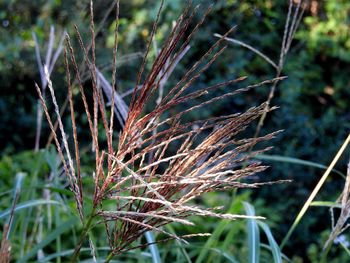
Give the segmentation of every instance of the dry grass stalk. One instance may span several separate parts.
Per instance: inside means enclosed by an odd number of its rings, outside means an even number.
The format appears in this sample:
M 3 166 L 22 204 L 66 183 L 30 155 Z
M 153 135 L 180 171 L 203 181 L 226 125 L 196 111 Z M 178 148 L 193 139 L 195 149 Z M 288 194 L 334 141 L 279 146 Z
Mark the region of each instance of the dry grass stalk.
M 58 121 L 64 149 L 60 145 L 58 136 L 55 131 L 47 105 L 37 85 L 37 90 L 67 176 L 76 201 L 79 214 L 84 223 L 84 229 L 71 261 L 76 261 L 80 249 L 90 229 L 95 218 L 100 218 L 97 224 L 104 223 L 111 250 L 107 262 L 115 255 L 133 248 L 133 243 L 147 231 L 152 230 L 167 236 L 164 240 L 174 239 L 184 241 L 184 238 L 201 234 L 180 237 L 164 231 L 161 226 L 173 222 L 193 224 L 187 219 L 191 216 L 215 217 L 233 220 L 247 217 L 214 212 L 218 209 L 207 209 L 191 205 L 190 201 L 206 193 L 235 188 L 257 187 L 262 184 L 243 183 L 240 180 L 268 168 L 258 163 L 252 163 L 246 167 L 242 167 L 243 163 L 255 155 L 267 151 L 270 147 L 246 153 L 257 143 L 267 141 L 275 137 L 276 133 L 255 138 L 235 139 L 250 123 L 266 112 L 266 103 L 249 109 L 245 112 L 193 121 L 184 121 L 183 116 L 188 113 L 217 102 L 227 97 L 278 81 L 281 77 L 269 80 L 217 96 L 202 101 L 166 118 L 167 114 L 180 105 L 184 105 L 204 97 L 217 89 L 244 81 L 245 77 L 230 80 L 196 91 L 189 90 L 203 72 L 222 54 L 226 47 L 221 45 L 234 28 L 229 29 L 183 76 L 164 96 L 159 96 L 159 100 L 150 112 L 144 113 L 146 105 L 152 105 L 151 98 L 160 87 L 164 88 L 169 75 L 188 49 L 189 43 L 209 12 L 211 8 L 206 11 L 202 19 L 195 25 L 190 34 L 185 34 L 189 29 L 197 8 L 192 11 L 190 5 L 185 8 L 156 57 L 148 74 L 144 75 L 150 47 L 157 29 L 163 5 L 163 0 L 159 9 L 139 72 L 123 129 L 120 134 L 117 148 L 113 140 L 113 118 L 108 121 L 102 97 L 97 82 L 98 78 L 95 64 L 93 11 L 91 2 L 91 22 L 92 46 L 91 59 L 77 28 L 78 39 L 84 54 L 84 59 L 91 75 L 93 94 L 93 114 L 91 114 L 69 35 L 66 39 L 67 47 L 65 58 L 75 153 L 75 164 L 72 158 L 51 82 L 47 73 L 46 75 L 54 108 Z M 72 66 L 74 71 L 90 128 L 91 140 L 95 147 L 96 168 L 94 172 L 95 188 L 93 199 L 93 209 L 89 215 L 83 215 L 83 186 L 80 173 L 79 146 L 76 131 L 70 72 Z M 95 123 L 102 123 L 107 140 L 107 149 L 100 148 L 100 137 Z M 117 207 L 113 210 L 106 210 L 104 200 L 114 200 Z M 113 64 L 115 65 L 118 33 L 116 33 Z M 116 77 L 112 77 L 112 95 L 115 91 Z M 276 108 L 268 107 L 269 111 Z
M 105 11 L 103 19 L 101 21 L 96 28 L 95 32 L 95 36 L 96 35 L 101 31 L 104 26 L 107 19 L 115 6 L 118 2 L 120 0 L 114 0 L 110 5 L 108 9 Z M 62 117 L 68 105 L 69 96 L 67 96 L 61 108 L 60 114 Z M 80 68 L 79 69 L 81 76 L 87 75 L 86 74 L 86 64 L 82 64 Z M 49 135 L 46 145 L 47 148 L 52 142 L 53 138 L 53 133 L 51 132 L 50 137 Z M 58 122 L 56 121 L 53 126 L 55 130 L 56 131 L 58 127 Z M 91 47 L 91 45 L 87 46 L 87 51 L 90 51 Z M 76 84 L 77 80 L 76 78 L 72 83 Z M 43 67 L 41 62 L 39 67 Z M 43 73 L 43 75 L 42 74 L 44 80 L 45 78 Z M 64 37 L 61 38 L 64 39 Z M 65 35 L 64 33 L 63 36 Z
M 45 65 L 47 65 L 49 74 L 51 74 L 58 59 L 62 51 L 63 47 L 63 43 L 65 31 L 61 36 L 56 50 L 53 55 L 53 48 L 55 40 L 55 30 L 53 26 L 50 27 L 50 32 L 48 41 L 46 54 L 45 61 Z M 32 32 L 32 37 L 34 41 L 35 47 L 35 53 L 41 81 L 41 89 L 45 98 L 47 83 L 44 70 L 43 65 L 42 59 L 40 53 L 40 46 L 35 32 Z M 37 119 L 37 124 L 35 142 L 35 148 L 34 146 L 35 151 L 38 151 L 40 146 L 40 141 L 42 122 L 43 110 L 40 106 L 39 100 L 38 102 Z
M 327 253 L 335 239 L 340 235 L 347 229 L 349 228 L 350 224 L 347 224 L 347 222 L 350 217 L 350 161 L 349 161 L 347 169 L 347 174 L 345 183 L 344 188 L 342 193 L 338 199 L 337 202 L 339 202 L 341 206 L 341 209 L 339 217 L 336 224 L 332 226 L 332 231 L 329 237 L 324 246 L 324 249 Z
M 9 230 L 9 225 L 7 224 L 5 224 L 2 239 L 0 249 L 0 263 L 9 263 L 11 259 L 10 255 L 11 247 L 11 246 L 6 236 Z
M 303 16 L 306 6 L 303 0 L 299 0 L 294 10 L 294 14 L 292 19 L 290 23 L 290 21 L 292 14 L 293 5 L 293 1 L 290 0 L 288 13 L 285 25 L 284 34 L 281 47 L 280 56 L 278 64 L 278 68 L 276 70 L 276 77 L 281 76 L 284 66 L 287 54 L 289 50 L 295 34 Z M 268 109 L 272 100 L 274 96 L 278 81 L 275 81 L 271 87 L 267 100 L 266 112 L 260 117 L 258 125 L 254 137 L 258 137 L 260 133 L 265 120 Z
M 113 56 L 113 60 L 112 67 L 113 65 L 112 74 L 112 85 L 111 90 L 112 88 L 111 101 L 111 107 L 112 107 L 110 119 L 110 127 L 109 132 L 111 144 L 113 143 L 113 132 L 114 112 L 115 102 L 116 80 L 116 76 L 117 58 L 118 44 L 119 36 L 118 31 L 119 33 L 119 13 L 120 9 L 119 0 L 118 0 L 116 6 L 116 18 L 115 16 L 116 25 L 114 33 L 114 37 Z M 113 154 L 113 150 L 109 151 L 109 154 Z M 120 101 L 122 101 L 123 103 L 123 101 L 120 97 Z M 120 123 L 123 123 L 120 121 L 119 119 Z
M 285 24 L 282 42 L 280 54 L 278 63 L 276 63 L 270 58 L 265 54 L 248 44 L 242 41 L 232 38 L 225 37 L 226 41 L 239 45 L 252 51 L 262 58 L 276 69 L 276 81 L 272 83 L 268 96 L 266 103 L 265 112 L 260 116 L 258 124 L 255 133 L 254 138 L 258 137 L 264 124 L 265 119 L 269 111 L 270 105 L 275 93 L 276 88 L 279 82 L 279 77 L 281 76 L 284 66 L 286 60 L 286 56 L 289 50 L 294 37 L 297 30 L 299 26 L 304 13 L 306 7 L 306 3 L 302 0 L 294 1 L 297 2 L 295 8 L 294 6 L 293 0 L 289 0 L 288 12 Z M 214 36 L 219 37 L 224 37 L 219 34 L 214 34 Z M 249 151 L 253 150 L 251 148 Z

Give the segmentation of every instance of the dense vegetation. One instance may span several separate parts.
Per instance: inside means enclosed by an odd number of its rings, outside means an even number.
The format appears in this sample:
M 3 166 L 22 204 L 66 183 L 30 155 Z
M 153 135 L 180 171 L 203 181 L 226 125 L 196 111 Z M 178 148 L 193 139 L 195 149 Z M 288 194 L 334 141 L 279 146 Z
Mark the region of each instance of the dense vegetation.
M 282 133 L 269 143 L 275 145 L 272 150 L 258 158 L 272 167 L 250 180 L 258 182 L 289 179 L 293 182 L 263 186 L 258 189 L 210 193 L 200 200 L 201 204 L 212 207 L 224 205 L 227 212 L 241 214 L 252 212 L 248 202 L 254 206 L 257 214 L 263 216 L 277 243 L 281 243 L 303 205 L 348 135 L 350 124 L 349 106 L 350 84 L 350 3 L 345 0 L 313 1 L 307 5 L 282 71 L 288 78 L 279 82 L 271 103 L 280 107 L 267 115 L 261 134 L 283 129 Z M 74 37 L 74 23 L 78 26 L 86 43 L 90 39 L 89 24 L 89 5 L 83 1 L 4 1 L 0 2 L 0 84 L 0 156 L 0 219 L 1 231 L 8 217 L 10 205 L 14 199 L 12 188 L 18 191 L 17 205 L 29 203 L 29 207 L 16 211 L 9 238 L 14 260 L 19 260 L 25 256 L 32 260 L 38 257 L 65 262 L 64 253 L 71 253 L 77 238 L 78 220 L 73 216 L 75 204 L 62 175 L 54 147 L 46 147 L 50 132 L 47 122 L 43 119 L 39 151 L 34 151 L 37 123 L 38 97 L 33 83 L 41 81 L 35 54 L 35 33 L 43 57 L 45 57 L 51 25 L 55 28 L 55 49 L 64 30 Z M 176 69 L 169 83 L 176 82 L 178 77 L 183 75 L 189 64 L 216 41 L 215 33 L 223 34 L 234 25 L 238 26 L 230 36 L 249 44 L 278 62 L 289 1 L 233 1 L 215 1 L 212 11 L 193 39 L 190 49 Z M 200 237 L 194 238 L 189 245 L 182 245 L 175 241 L 157 245 L 162 261 L 196 262 L 246 262 L 251 249 L 246 240 L 251 233 L 245 220 L 230 222 L 225 220 L 194 218 L 196 228 L 174 224 L 166 228 L 169 233 L 188 234 L 195 232 L 213 232 L 212 238 Z M 316 201 L 330 201 L 309 208 L 282 250 L 283 254 L 293 262 L 319 262 L 319 257 L 332 229 L 332 217 L 328 206 L 334 204 L 344 188 L 348 152 L 345 152 L 336 164 L 337 172 L 332 172 L 316 197 Z M 117 91 L 121 94 L 131 89 L 136 81 L 134 72 L 138 70 L 160 1 L 122 0 L 120 6 Z M 249 84 L 276 77 L 276 69 L 255 53 L 239 45 L 228 42 L 226 51 L 195 84 L 196 89 L 241 76 L 248 76 Z M 107 77 L 112 75 L 112 51 L 114 39 L 115 17 L 114 10 L 108 11 L 113 1 L 96 1 L 94 10 L 97 33 L 96 40 L 97 65 Z M 271 89 L 268 85 L 225 99 L 214 107 L 208 107 L 195 116 L 190 115 L 185 118 L 206 118 L 245 110 L 266 100 Z M 184 1 L 166 1 L 154 44 L 160 47 L 171 29 L 172 23 L 182 11 L 185 5 Z M 93 163 L 88 127 L 82 103 L 78 103 L 76 109 L 79 135 L 86 154 L 82 156 L 82 172 L 88 174 Z M 67 97 L 63 57 L 62 53 L 56 63 L 51 77 L 55 87 L 58 101 L 63 104 Z M 346 247 L 348 235 L 346 231 L 341 235 L 342 242 L 332 245 L 328 262 L 347 262 L 350 256 Z M 148 248 L 140 248 L 116 259 L 134 262 L 149 262 L 155 259 Z M 272 262 L 270 239 L 261 234 L 261 243 L 270 245 L 261 247 L 260 262 Z M 95 240 L 99 255 L 106 255 L 106 244 L 100 236 L 102 232 L 96 229 Z M 211 1 L 200 1 L 203 6 L 194 19 L 198 22 Z M 70 127 L 68 108 L 64 116 L 65 126 Z M 254 134 L 256 126 L 251 126 L 244 134 Z M 157 48 L 151 48 L 150 57 L 155 58 Z M 75 49 L 79 50 L 78 40 L 72 37 Z M 78 61 L 82 60 L 83 53 L 77 51 Z M 334 217 L 339 217 L 339 211 L 335 208 Z M 130 103 L 130 96 L 125 96 L 125 102 Z M 44 205 L 43 199 L 48 200 L 50 205 Z M 86 243 L 85 257 L 89 257 Z M 255 223 L 248 220 L 248 226 Z

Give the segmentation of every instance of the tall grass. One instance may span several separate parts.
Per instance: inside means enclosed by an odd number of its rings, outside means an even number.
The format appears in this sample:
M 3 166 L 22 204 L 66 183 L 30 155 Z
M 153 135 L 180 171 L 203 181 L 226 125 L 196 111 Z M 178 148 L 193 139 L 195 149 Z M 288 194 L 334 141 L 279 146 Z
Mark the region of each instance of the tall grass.
M 236 230 L 229 230 L 228 237 L 222 238 L 229 220 L 247 218 L 247 262 L 260 262 L 261 251 L 267 248 L 272 262 L 290 261 L 282 251 L 310 207 L 315 205 L 341 209 L 336 223 L 332 212 L 333 227 L 319 260 L 326 262 L 328 254 L 335 239 L 346 230 L 349 216 L 349 168 L 346 176 L 334 168 L 350 141 L 348 136 L 329 166 L 285 156 L 270 156 L 265 154 L 271 147 L 253 150 L 257 143 L 269 141 L 279 132 L 259 136 L 267 113 L 275 109 L 270 104 L 279 81 L 283 79 L 282 72 L 291 43 L 303 14 L 302 1 L 298 2 L 293 10 L 293 1 L 290 1 L 278 63 L 245 42 L 230 37 L 234 27 L 222 34 L 215 34 L 217 41 L 193 63 L 175 84 L 171 85 L 168 79 L 178 63 L 186 54 L 192 39 L 211 11 L 211 6 L 207 9 L 199 22 L 193 25 L 194 16 L 202 9 L 188 5 L 179 16 L 160 49 L 156 47 L 155 58 L 151 61 L 150 52 L 159 25 L 163 7 L 162 0 L 138 72 L 133 72 L 137 81 L 131 91 L 131 103 L 127 106 L 115 88 L 118 81 L 117 63 L 121 59 L 118 53 L 120 1 L 115 1 L 115 25 L 111 85 L 96 65 L 95 38 L 99 29 L 95 29 L 92 0 L 90 6 L 90 24 L 91 42 L 85 43 L 76 26 L 76 38 L 65 35 L 64 57 L 67 86 L 67 104 L 69 108 L 72 131 L 68 133 L 63 120 L 62 109 L 56 99 L 55 88 L 50 77 L 55 62 L 41 64 L 41 85 L 36 85 L 42 109 L 49 124 L 66 180 L 69 185 L 70 192 L 53 187 L 49 189 L 52 193 L 64 191 L 75 200 L 75 212 L 79 219 L 71 217 L 63 221 L 58 213 L 51 214 L 51 206 L 65 206 L 61 200 L 46 198 L 32 198 L 27 202 L 18 203 L 20 184 L 16 184 L 12 207 L 0 213 L 0 219 L 9 218 L 3 233 L 0 254 L 0 262 L 10 262 L 9 237 L 13 220 L 18 211 L 40 207 L 47 207 L 48 216 L 55 226 L 45 238 L 38 238 L 33 246 L 25 253 L 22 245 L 20 262 L 25 262 L 36 256 L 43 263 L 54 259 L 59 263 L 63 257 L 70 257 L 71 262 L 78 261 L 81 253 L 89 252 L 95 260 L 100 252 L 108 252 L 104 262 L 110 262 L 115 256 L 135 253 L 161 263 L 161 250 L 157 243 L 175 240 L 182 257 L 189 263 L 192 258 L 185 249 L 196 246 L 186 241 L 195 237 L 207 237 L 210 233 L 196 233 L 179 236 L 169 224 L 175 223 L 193 227 L 192 216 L 211 217 L 222 219 L 204 246 L 197 249 L 196 263 L 213 259 L 213 254 L 219 254 L 232 263 L 238 261 L 225 250 Z M 258 159 L 315 167 L 326 170 L 300 211 L 280 245 L 276 241 L 269 227 L 255 215 L 254 207 L 248 203 L 243 203 L 247 215 L 238 215 L 237 203 L 233 201 L 226 213 L 221 213 L 222 207 L 205 208 L 194 204 L 193 200 L 207 193 L 230 189 L 255 188 L 265 183 L 245 183 L 244 179 L 266 169 Z M 276 69 L 276 77 L 256 84 L 248 84 L 218 97 L 214 92 L 222 87 L 242 85 L 247 82 L 245 75 L 193 91 L 196 82 L 225 51 L 227 42 L 234 43 L 253 51 Z M 222 99 L 249 91 L 263 85 L 270 85 L 270 91 L 266 102 L 241 113 L 188 121 L 185 114 L 221 103 Z M 76 120 L 76 103 L 78 99 L 83 102 L 85 114 L 88 123 L 92 148 L 87 154 L 94 155 L 94 169 L 86 174 L 82 172 L 81 157 L 83 153 Z M 345 177 L 345 186 L 337 202 L 317 202 L 313 201 L 332 171 Z M 68 250 L 61 250 L 61 235 L 70 228 L 77 229 L 79 223 L 82 229 L 74 238 L 75 248 Z M 93 230 L 100 226 L 105 228 L 104 238 L 109 247 L 96 247 Z M 250 138 L 237 138 L 255 120 L 259 121 L 254 136 Z M 43 256 L 42 249 L 55 240 L 57 252 Z M 83 61 L 78 61 L 72 39 L 77 39 L 84 57 Z M 38 218 L 35 222 L 35 229 L 28 238 L 33 241 L 35 235 L 40 236 L 42 224 Z M 80 65 L 87 69 L 91 86 L 87 85 L 85 72 Z M 224 239 L 222 247 L 213 248 L 218 242 L 219 237 Z M 61 175 L 52 164 L 53 178 Z M 40 134 L 39 126 L 35 145 L 38 150 Z M 260 237 L 263 232 L 268 243 L 262 244 Z M 143 247 L 149 247 L 151 253 L 139 252 Z M 46 85 L 50 96 L 49 103 L 45 95 Z M 115 127 L 116 119 L 122 128 L 121 132 Z M 144 236 L 146 243 L 137 242 Z M 110 102 L 111 108 L 107 107 L 106 99 Z M 72 137 L 73 143 L 69 143 L 68 137 Z M 28 232 L 24 229 L 24 240 Z M 158 91 L 158 99 L 153 100 Z M 75 88 L 79 91 L 76 98 Z
M 233 85 L 246 79 L 242 77 L 226 81 L 195 91 L 189 91 L 195 82 L 223 53 L 226 48 L 224 41 L 234 29 L 234 26 L 224 34 L 196 61 L 174 86 L 170 86 L 164 97 L 160 97 L 153 109 L 145 113 L 146 105 L 153 105 L 151 101 L 153 94 L 166 84 L 165 80 L 187 48 L 193 36 L 211 11 L 211 6 L 206 10 L 201 20 L 190 29 L 194 15 L 199 11 L 199 6 L 192 9 L 191 4 L 185 7 L 152 63 L 151 70 L 146 73 L 146 65 L 149 61 L 150 48 L 158 27 L 163 5 L 162 1 L 148 41 L 141 65 L 136 75 L 136 82 L 123 129 L 115 142 L 114 114 L 117 54 L 118 38 L 118 27 L 116 27 L 113 53 L 112 100 L 112 107 L 109 115 L 98 82 L 98 74 L 95 55 L 95 31 L 92 1 L 90 1 L 90 13 L 91 53 L 87 48 L 76 26 L 76 33 L 84 58 L 84 63 L 90 72 L 93 106 L 89 105 L 86 91 L 70 37 L 66 35 L 65 60 L 67 79 L 67 86 L 74 145 L 69 145 L 55 93 L 48 69 L 44 66 L 45 75 L 55 116 L 57 118 L 60 136 L 55 129 L 49 106 L 38 85 L 36 86 L 43 109 L 48 122 L 71 190 L 75 199 L 76 207 L 83 229 L 77 242 L 71 261 L 75 262 L 85 241 L 89 240 L 92 253 L 95 249 L 90 234 L 91 228 L 103 224 L 110 252 L 106 259 L 107 263 L 116 255 L 138 248 L 173 239 L 187 244 L 186 238 L 209 235 L 205 232 L 181 236 L 165 231 L 163 226 L 174 222 L 189 225 L 194 225 L 188 218 L 192 216 L 214 217 L 232 220 L 239 218 L 251 218 L 256 216 L 235 215 L 216 212 L 221 209 L 217 207 L 205 208 L 191 204 L 191 200 L 199 197 L 205 193 L 235 188 L 254 188 L 261 184 L 245 184 L 240 180 L 263 170 L 267 167 L 253 161 L 247 166 L 242 166 L 245 162 L 258 154 L 266 152 L 270 147 L 247 152 L 258 143 L 272 139 L 277 132 L 256 138 L 236 139 L 237 135 L 243 131 L 250 123 L 275 107 L 266 108 L 266 103 L 243 112 L 200 120 L 184 121 L 185 114 L 219 102 L 223 99 L 283 79 L 279 77 L 217 96 L 212 92 L 220 88 Z M 82 180 L 79 141 L 75 119 L 75 110 L 71 75 L 75 76 L 87 118 L 95 157 L 95 169 L 90 174 L 93 178 L 94 185 L 93 202 L 90 211 L 84 211 L 86 195 L 89 195 Z M 135 241 L 150 230 L 160 233 L 164 238 L 156 241 L 134 246 Z M 172 112 L 180 105 L 191 105 L 177 114 Z M 194 99 L 198 100 L 211 93 L 212 97 L 196 105 Z M 116 4 L 116 23 L 118 26 L 119 3 Z M 107 201 L 115 203 L 114 209 L 106 205 Z M 103 135 L 99 134 L 99 124 L 103 127 Z

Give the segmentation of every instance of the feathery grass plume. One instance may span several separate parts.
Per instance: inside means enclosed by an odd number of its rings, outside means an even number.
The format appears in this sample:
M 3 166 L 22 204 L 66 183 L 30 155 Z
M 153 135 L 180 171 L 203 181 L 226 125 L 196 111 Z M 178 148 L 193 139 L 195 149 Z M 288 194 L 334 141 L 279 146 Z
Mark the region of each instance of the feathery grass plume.
M 98 224 L 104 224 L 111 251 L 106 261 L 110 261 L 113 256 L 135 248 L 134 242 L 146 232 L 152 230 L 169 237 L 155 242 L 174 239 L 186 242 L 185 238 L 196 236 L 206 236 L 206 233 L 178 236 L 164 231 L 161 226 L 174 222 L 191 225 L 190 216 L 216 217 L 233 220 L 247 216 L 216 213 L 217 208 L 207 209 L 192 205 L 190 201 L 208 192 L 237 188 L 253 188 L 262 184 L 241 183 L 241 179 L 265 170 L 266 166 L 253 162 L 246 166 L 241 165 L 255 155 L 268 151 L 270 147 L 246 153 L 254 144 L 272 139 L 277 133 L 270 134 L 256 138 L 236 139 L 236 135 L 243 131 L 250 123 L 261 116 L 266 110 L 266 103 L 249 109 L 245 112 L 193 121 L 185 121 L 184 116 L 188 113 L 220 101 L 225 98 L 283 79 L 279 77 L 232 91 L 220 96 L 215 96 L 215 90 L 244 81 L 246 76 L 222 82 L 196 91 L 190 89 L 202 73 L 207 70 L 224 51 L 226 47 L 222 45 L 225 39 L 235 28 L 230 29 L 211 46 L 168 91 L 165 96 L 160 97 L 153 109 L 145 114 L 146 105 L 152 105 L 152 95 L 163 86 L 176 65 L 188 50 L 190 41 L 211 10 L 211 6 L 207 9 L 201 19 L 188 34 L 191 23 L 199 8 L 187 5 L 179 17 L 153 62 L 150 71 L 145 74 L 151 44 L 156 33 L 164 1 L 160 5 L 139 71 L 123 128 L 120 134 L 118 143 L 113 143 L 112 137 L 114 132 L 113 119 L 107 120 L 107 114 L 97 81 L 99 74 L 95 64 L 93 6 L 90 1 L 91 20 L 90 27 L 92 36 L 91 49 L 91 58 L 76 27 L 76 32 L 84 55 L 84 59 L 91 75 L 93 94 L 93 114 L 91 111 L 70 38 L 66 38 L 65 58 L 75 153 L 71 154 L 53 90 L 52 82 L 48 79 L 51 97 L 58 120 L 64 148 L 62 149 L 59 138 L 54 130 L 48 108 L 39 88 L 37 90 L 54 137 L 55 142 L 76 201 L 78 211 L 84 227 L 72 258 L 73 262 L 77 260 L 80 249 L 91 228 Z M 83 102 L 95 151 L 96 167 L 93 173 L 95 185 L 92 210 L 88 215 L 83 214 L 84 185 L 80 176 L 79 146 L 76 130 L 71 82 L 71 68 L 73 68 Z M 103 149 L 97 127 L 96 123 L 102 123 L 107 140 L 107 149 Z M 117 58 L 118 33 L 114 33 L 116 39 L 113 53 L 115 66 Z M 114 210 L 108 210 L 104 204 L 106 200 L 114 201 L 116 205 Z M 116 78 L 112 76 L 112 100 L 116 92 L 115 88 Z M 170 114 L 180 106 L 191 105 L 175 114 Z M 196 102 L 210 93 L 212 98 Z M 116 7 L 118 21 L 119 3 Z M 113 75 L 117 69 L 113 65 Z M 114 111 L 114 102 L 110 110 Z M 276 109 L 270 106 L 269 110 Z M 137 247 L 150 245 L 146 244 Z
M 65 32 L 63 32 L 58 43 L 58 46 L 55 52 L 55 54 L 53 49 L 55 40 L 55 28 L 51 25 L 50 30 L 49 39 L 48 39 L 46 55 L 45 59 L 45 63 L 48 68 L 49 74 L 51 74 L 58 59 L 62 51 Z M 45 97 L 47 82 L 40 53 L 40 48 L 38 40 L 36 35 L 33 30 L 32 36 L 35 46 L 35 51 L 36 59 L 40 75 L 41 83 L 41 89 L 44 96 Z M 42 108 L 40 107 L 40 103 L 38 100 L 37 121 L 36 133 L 35 142 L 35 148 L 34 146 L 35 151 L 39 151 L 40 141 L 43 112 Z

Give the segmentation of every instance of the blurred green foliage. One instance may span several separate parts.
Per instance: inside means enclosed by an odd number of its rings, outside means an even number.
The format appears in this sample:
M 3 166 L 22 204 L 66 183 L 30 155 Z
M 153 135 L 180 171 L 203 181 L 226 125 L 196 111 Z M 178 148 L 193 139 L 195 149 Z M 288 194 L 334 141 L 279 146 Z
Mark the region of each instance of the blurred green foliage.
M 345 0 L 312 1 L 308 6 L 282 73 L 289 77 L 279 84 L 273 103 L 281 108 L 269 114 L 262 133 L 283 129 L 283 133 L 273 142 L 275 147 L 271 153 L 303 159 L 326 165 L 330 162 L 350 128 L 349 98 L 350 94 L 350 2 Z M 44 53 L 50 25 L 54 25 L 58 33 L 65 31 L 74 36 L 73 24 L 78 25 L 84 37 L 89 42 L 88 1 L 69 0 L 31 1 L 2 0 L 0 4 L 0 150 L 3 156 L 0 165 L 1 190 L 10 189 L 13 182 L 13 175 L 18 171 L 34 173 L 26 168 L 27 160 L 37 160 L 30 152 L 19 153 L 33 148 L 36 126 L 36 95 L 33 81 L 39 82 L 40 78 L 35 58 L 32 31 L 36 33 Z M 190 51 L 169 81 L 173 83 L 186 69 L 190 63 L 207 49 L 215 40 L 213 33 L 223 33 L 233 25 L 238 25 L 233 37 L 251 45 L 266 54 L 274 61 L 278 59 L 288 5 L 288 1 L 280 0 L 249 1 L 219 0 L 213 2 L 213 10 L 191 44 Z M 282 239 L 311 190 L 321 175 L 319 170 L 286 163 L 271 163 L 272 167 L 259 180 L 292 179 L 294 183 L 264 187 L 251 193 L 258 215 L 267 216 L 277 241 Z M 136 77 L 136 71 L 141 60 L 139 52 L 143 52 L 160 1 L 131 0 L 121 2 L 120 37 L 119 55 L 122 62 L 118 69 L 118 89 L 122 92 L 132 88 Z M 244 75 L 248 76 L 247 82 L 252 83 L 274 77 L 276 72 L 270 65 L 250 51 L 230 44 L 224 54 L 194 85 L 200 87 Z M 324 234 L 332 227 L 327 209 L 312 208 L 285 249 L 285 253 L 297 262 L 316 262 L 314 258 L 321 249 L 325 239 Z M 270 87 L 264 87 L 219 103 L 190 117 L 214 115 L 242 110 L 266 100 Z M 113 39 L 113 31 L 115 27 L 113 11 L 106 19 L 97 38 L 97 61 L 100 67 L 105 69 L 106 76 L 110 76 Z M 156 39 L 159 47 L 184 6 L 184 1 L 166 1 L 165 7 Z M 57 63 L 52 77 L 61 103 L 66 97 L 62 57 Z M 335 175 L 320 193 L 323 200 L 335 200 L 342 188 L 343 180 Z M 95 20 L 99 26 L 112 1 L 95 1 Z M 228 194 L 207 197 L 204 202 L 229 203 Z M 45 120 L 43 124 L 42 146 L 44 146 L 49 133 Z M 236 240 L 231 252 L 239 254 L 240 241 Z M 337 168 L 345 171 L 346 158 L 342 158 Z M 343 257 L 336 246 L 334 254 L 335 261 Z M 78 113 L 79 123 L 84 126 L 86 122 Z M 215 224 L 202 229 L 208 232 L 215 228 Z M 212 1 L 208 1 L 199 1 L 206 8 Z M 39 174 L 47 172 L 45 164 L 40 170 Z M 204 11 L 200 10 L 195 20 L 199 20 Z M 152 49 L 151 58 L 156 53 Z M 84 136 L 84 128 L 79 131 Z

